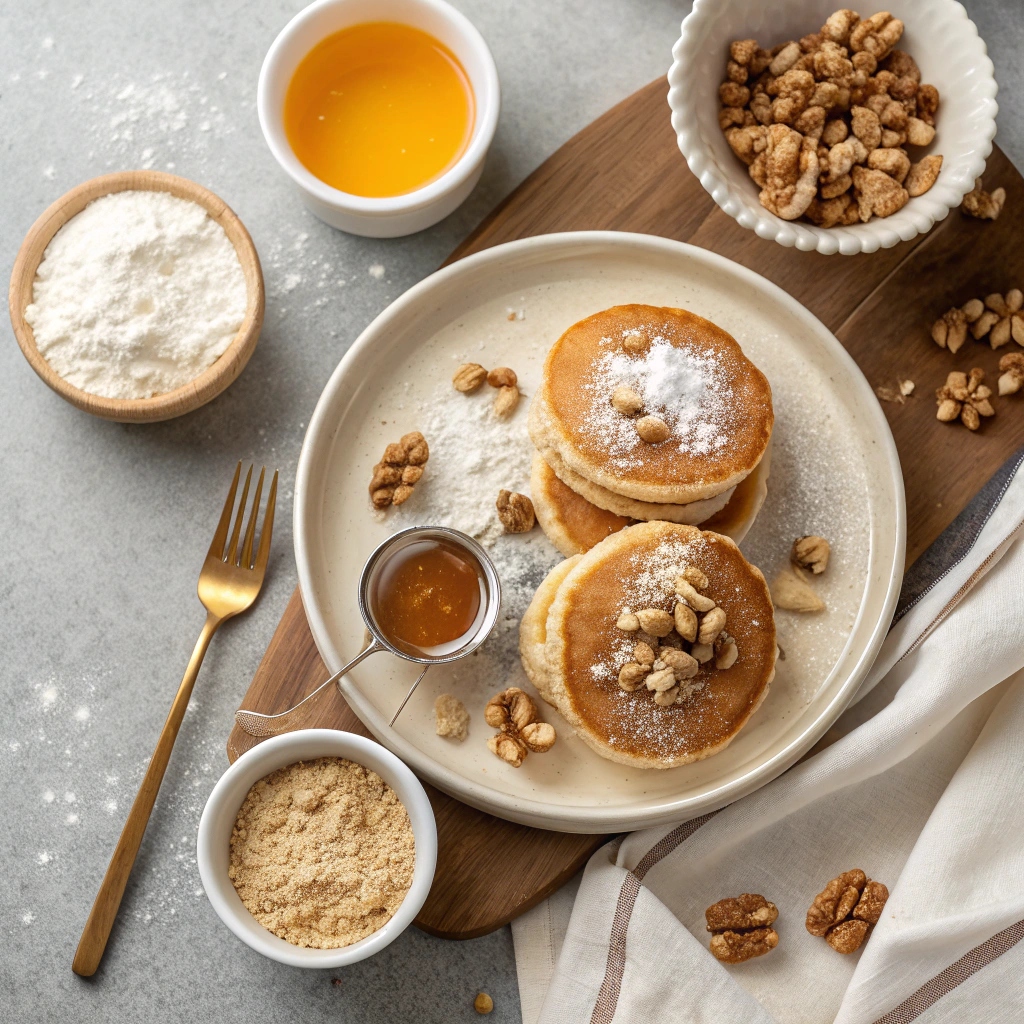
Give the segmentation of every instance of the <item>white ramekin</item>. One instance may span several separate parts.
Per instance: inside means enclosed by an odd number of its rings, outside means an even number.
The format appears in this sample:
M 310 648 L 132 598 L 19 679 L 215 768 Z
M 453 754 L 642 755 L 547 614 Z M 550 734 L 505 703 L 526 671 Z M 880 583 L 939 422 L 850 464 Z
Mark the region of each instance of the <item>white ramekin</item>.
M 746 166 L 732 153 L 718 124 L 718 87 L 725 77 L 728 46 L 735 39 L 756 38 L 765 48 L 816 31 L 837 7 L 837 0 L 771 0 L 762 4 L 743 0 L 696 0 L 673 50 L 674 62 L 669 73 L 669 103 L 678 144 L 692 171 L 715 201 L 728 214 L 761 237 L 804 250 L 849 254 L 875 251 L 924 233 L 956 207 L 983 172 L 996 130 L 997 92 L 993 65 L 973 23 L 960 3 L 950 0 L 902 0 L 890 10 L 906 24 L 899 48 L 909 51 L 922 70 L 922 81 L 936 85 L 940 95 L 936 139 L 926 150 L 913 148 L 914 160 L 926 153 L 941 153 L 944 159 L 939 178 L 926 194 L 910 200 L 898 214 L 849 227 L 823 228 L 777 217 L 762 207 Z
M 465 16 L 442 0 L 318 0 L 292 18 L 272 44 L 263 63 L 258 83 L 257 106 L 262 131 L 273 156 L 296 184 L 306 205 L 316 216 L 332 226 L 351 233 L 371 237 L 397 237 L 425 229 L 455 210 L 468 196 L 479 179 L 496 128 L 500 106 L 500 90 L 495 62 L 483 37 Z M 380 198 L 362 197 L 339 191 L 317 178 L 297 159 L 288 142 L 283 124 L 283 106 L 287 89 L 299 61 L 323 38 L 348 26 L 371 21 L 395 21 L 423 30 L 444 43 L 459 59 L 469 78 L 475 95 L 475 121 L 472 137 L 463 155 L 442 175 L 422 188 L 399 196 Z
M 202 883 L 218 916 L 236 936 L 252 948 L 270 958 L 290 966 L 314 968 L 337 968 L 365 959 L 385 947 L 410 925 L 425 901 L 433 881 L 437 851 L 436 822 L 427 794 L 414 773 L 397 757 L 375 741 L 347 732 L 327 729 L 300 730 L 268 739 L 243 754 L 218 781 L 204 808 L 199 827 L 197 845 L 197 861 Z M 344 757 L 374 771 L 393 788 L 409 814 L 415 841 L 414 877 L 410 889 L 394 916 L 377 932 L 345 948 L 324 950 L 299 947 L 279 938 L 256 921 L 242 903 L 228 875 L 230 837 L 237 813 L 251 786 L 270 773 L 295 762 L 321 757 Z

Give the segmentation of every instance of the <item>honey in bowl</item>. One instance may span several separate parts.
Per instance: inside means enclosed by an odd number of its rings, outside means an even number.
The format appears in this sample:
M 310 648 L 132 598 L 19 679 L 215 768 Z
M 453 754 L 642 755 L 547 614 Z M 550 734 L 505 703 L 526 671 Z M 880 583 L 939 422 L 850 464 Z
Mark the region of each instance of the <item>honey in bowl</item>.
M 444 539 L 425 538 L 406 544 L 389 557 L 373 580 L 370 596 L 370 606 L 374 621 L 383 635 L 398 648 L 414 655 L 441 656 L 459 649 L 464 639 L 474 631 L 485 602 L 485 580 L 483 570 L 475 557 L 462 547 Z
M 455 55 L 437 39 L 418 29 L 395 22 L 370 22 L 346 28 L 323 39 L 300 62 L 289 85 L 284 102 L 284 129 L 294 154 L 313 175 L 342 192 L 365 197 L 391 197 L 414 191 L 439 177 L 459 159 L 472 137 L 475 117 L 474 95 L 468 76 Z

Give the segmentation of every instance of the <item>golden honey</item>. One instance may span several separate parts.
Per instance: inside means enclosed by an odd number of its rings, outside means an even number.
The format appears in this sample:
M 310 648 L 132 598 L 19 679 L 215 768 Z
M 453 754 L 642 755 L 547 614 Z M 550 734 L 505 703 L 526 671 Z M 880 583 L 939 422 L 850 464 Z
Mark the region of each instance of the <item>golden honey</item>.
M 371 22 L 344 29 L 323 39 L 300 62 L 289 85 L 284 102 L 284 128 L 295 155 L 314 176 L 342 192 L 365 197 L 390 197 L 414 191 L 439 177 L 461 157 L 472 135 L 475 118 L 474 96 L 468 76 L 456 56 L 442 43 L 423 31 L 396 22 Z
M 461 639 L 473 629 L 483 601 L 483 572 L 477 560 L 463 548 L 443 539 L 424 539 L 409 543 L 389 557 L 375 580 L 370 597 L 372 615 L 381 632 L 396 646 L 411 653 L 438 653 L 437 649 Z

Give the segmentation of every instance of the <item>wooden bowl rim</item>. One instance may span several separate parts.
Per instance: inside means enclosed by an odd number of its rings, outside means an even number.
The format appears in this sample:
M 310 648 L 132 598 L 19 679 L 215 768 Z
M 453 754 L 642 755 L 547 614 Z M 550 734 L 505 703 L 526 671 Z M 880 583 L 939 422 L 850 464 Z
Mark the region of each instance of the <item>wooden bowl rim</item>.
M 266 296 L 258 251 L 242 221 L 219 196 L 190 179 L 155 170 L 118 171 L 89 179 L 63 194 L 38 217 L 22 241 L 13 267 L 9 291 L 9 309 L 12 326 L 20 348 L 35 372 L 49 387 L 78 408 L 95 415 L 120 422 L 157 422 L 193 411 L 222 393 L 241 373 L 252 354 L 262 327 Z M 46 249 L 56 232 L 91 202 L 107 194 L 130 190 L 161 191 L 198 203 L 222 227 L 235 248 L 246 280 L 247 306 L 242 324 L 226 350 L 201 374 L 173 391 L 143 399 L 113 399 L 83 391 L 56 373 L 37 348 L 32 329 L 23 316 L 31 299 L 35 276 Z

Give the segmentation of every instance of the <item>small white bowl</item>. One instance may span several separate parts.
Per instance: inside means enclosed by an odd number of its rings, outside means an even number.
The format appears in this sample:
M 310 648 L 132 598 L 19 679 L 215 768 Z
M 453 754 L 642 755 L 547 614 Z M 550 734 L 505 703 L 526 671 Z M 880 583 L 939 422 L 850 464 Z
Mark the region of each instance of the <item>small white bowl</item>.
M 371 237 L 393 237 L 407 235 L 429 227 L 455 210 L 468 196 L 479 179 L 496 128 L 500 106 L 499 80 L 493 57 L 481 34 L 464 15 L 442 0 L 318 0 L 297 14 L 284 28 L 270 48 L 263 63 L 258 83 L 257 106 L 262 131 L 274 157 L 296 184 L 305 203 L 316 216 L 332 226 L 351 233 Z M 475 123 L 469 145 L 457 162 L 438 178 L 418 190 L 392 197 L 361 197 L 335 189 L 312 174 L 295 155 L 288 142 L 283 123 L 283 107 L 288 86 L 299 63 L 314 46 L 328 36 L 347 27 L 371 21 L 395 21 L 425 31 L 446 45 L 458 58 L 471 82 L 475 101 Z
M 237 937 L 263 955 L 290 966 L 313 968 L 337 968 L 365 959 L 384 948 L 412 923 L 426 899 L 433 880 L 437 853 L 437 836 L 434 815 L 425 790 L 411 770 L 391 752 L 374 741 L 351 733 L 327 729 L 299 730 L 265 740 L 241 756 L 221 777 L 208 799 L 200 821 L 197 844 L 197 860 L 202 883 L 218 916 Z M 296 946 L 274 935 L 255 920 L 241 901 L 228 875 L 230 837 L 237 813 L 252 785 L 272 772 L 295 762 L 323 757 L 344 757 L 374 771 L 393 788 L 408 812 L 415 840 L 414 876 L 409 892 L 393 917 L 377 931 L 354 944 L 338 949 L 315 949 Z
M 725 78 L 728 45 L 735 39 L 756 38 L 765 48 L 817 31 L 838 5 L 837 0 L 776 0 L 759 4 L 743 0 L 695 0 L 692 11 L 682 23 L 682 33 L 673 50 L 674 62 L 669 73 L 669 104 L 680 150 L 705 189 L 725 212 L 761 237 L 804 250 L 849 254 L 889 247 L 927 231 L 958 205 L 984 170 L 996 130 L 997 92 L 993 65 L 973 23 L 960 3 L 950 0 L 902 0 L 890 10 L 906 24 L 899 48 L 909 52 L 921 68 L 922 81 L 936 85 L 940 95 L 936 139 L 927 149 L 913 148 L 913 160 L 927 153 L 941 153 L 944 159 L 939 178 L 927 194 L 911 199 L 898 214 L 849 227 L 821 228 L 802 222 L 784 220 L 768 212 L 758 201 L 759 189 L 750 178 L 746 167 L 732 152 L 718 123 L 718 87 Z

